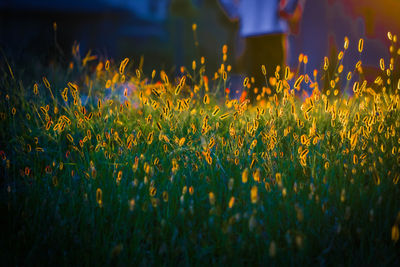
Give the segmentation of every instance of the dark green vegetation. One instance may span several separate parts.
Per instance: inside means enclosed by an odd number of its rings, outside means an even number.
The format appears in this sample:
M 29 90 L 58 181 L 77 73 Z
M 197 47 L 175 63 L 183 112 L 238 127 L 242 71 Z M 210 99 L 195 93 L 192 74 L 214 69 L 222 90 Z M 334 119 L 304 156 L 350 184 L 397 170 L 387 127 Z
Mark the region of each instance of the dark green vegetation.
M 394 73 L 398 65 L 399 53 L 396 42 L 392 40 L 391 62 L 381 62 L 381 73 L 375 82 L 364 82 L 361 61 L 349 74 L 341 71 L 341 55 L 333 67 L 326 60 L 324 69 L 313 78 L 286 70 L 284 77 L 271 78 L 263 92 L 265 100 L 250 108 L 246 101 L 231 100 L 218 89 L 226 87 L 226 66 L 218 71 L 214 79 L 203 77 L 205 64 L 200 61 L 189 70 L 183 69 L 180 77 L 169 81 L 164 71 L 154 73 L 148 78 L 125 59 L 120 65 L 87 56 L 82 60 L 74 47 L 74 61 L 66 67 L 53 65 L 33 79 L 26 76 L 32 66 L 20 72 L 5 62 L 1 64 L 0 127 L 1 214 L 2 220 L 1 257 L 3 265 L 178 265 L 226 264 L 317 265 L 399 265 L 400 179 L 400 83 Z M 303 101 L 295 95 L 295 91 L 311 87 L 314 93 Z M 344 90 L 353 91 L 351 98 Z M 244 86 L 252 86 L 246 78 Z M 268 95 L 269 89 L 278 93 Z

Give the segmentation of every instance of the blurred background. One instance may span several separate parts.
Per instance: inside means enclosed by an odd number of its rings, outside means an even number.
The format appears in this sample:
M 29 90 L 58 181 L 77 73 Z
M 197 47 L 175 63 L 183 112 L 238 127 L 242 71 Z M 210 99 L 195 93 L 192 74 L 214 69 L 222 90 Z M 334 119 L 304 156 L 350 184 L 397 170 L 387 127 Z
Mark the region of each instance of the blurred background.
M 217 0 L 40 0 L 0 0 L 0 45 L 7 55 L 12 55 L 13 60 L 21 60 L 32 55 L 47 57 L 62 50 L 67 59 L 71 54 L 71 48 L 75 41 L 79 43 L 82 56 L 91 48 L 92 53 L 105 58 L 113 58 L 117 61 L 125 57 L 130 57 L 137 63 L 142 55 L 144 59 L 143 69 L 145 73 L 151 73 L 152 68 L 174 70 L 183 65 L 190 66 L 193 59 L 199 60 L 202 55 L 206 58 L 207 69 L 213 73 L 222 63 L 222 45 L 228 44 L 228 64 L 232 65 L 234 74 L 238 72 L 235 62 L 242 56 L 244 43 L 243 39 L 238 33 L 240 25 L 238 21 L 230 20 Z M 345 55 L 344 67 L 352 68 L 360 58 L 357 48 L 358 38 L 365 38 L 362 59 L 367 73 L 379 68 L 379 60 L 382 56 L 387 62 L 389 56 L 388 49 L 390 44 L 387 38 L 387 31 L 400 34 L 400 21 L 398 14 L 400 7 L 400 0 L 300 0 L 294 16 L 289 21 L 286 63 L 293 68 L 297 67 L 299 53 L 307 54 L 309 62 L 305 71 L 311 73 L 313 69 L 319 69 L 322 65 L 323 57 L 337 53 L 343 48 L 344 37 L 348 36 L 350 41 L 349 50 Z M 57 41 L 59 48 L 55 48 L 53 22 L 57 23 Z M 193 22 L 197 24 L 197 35 L 195 39 L 192 29 Z

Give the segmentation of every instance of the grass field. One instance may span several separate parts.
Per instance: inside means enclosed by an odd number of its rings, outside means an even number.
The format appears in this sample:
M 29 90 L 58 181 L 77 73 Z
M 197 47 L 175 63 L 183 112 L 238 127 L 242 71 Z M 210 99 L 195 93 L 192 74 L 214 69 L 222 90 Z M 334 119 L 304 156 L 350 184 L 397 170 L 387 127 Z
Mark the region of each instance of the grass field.
M 89 55 L 81 58 L 78 45 L 73 47 L 73 59 L 69 64 L 53 63 L 44 69 L 32 64 L 17 69 L 6 60 L 1 64 L 0 127 L 1 214 L 2 220 L 1 256 L 3 265 L 200 265 L 204 264 L 257 265 L 400 265 L 399 225 L 400 221 L 400 83 L 398 73 L 400 52 L 396 37 L 388 34 L 391 43 L 390 62 L 380 61 L 380 74 L 375 81 L 367 82 L 363 76 L 362 53 L 362 40 L 359 44 L 360 60 L 355 67 L 341 65 L 349 42 L 335 60 L 326 59 L 312 77 L 284 67 L 274 77 L 266 78 L 266 87 L 259 102 L 249 104 L 244 93 L 239 99 L 229 99 L 229 66 L 222 65 L 213 77 L 205 77 L 205 59 L 197 59 L 190 68 L 183 68 L 176 77 L 157 69 L 151 74 L 144 74 L 136 61 L 126 59 L 121 62 L 115 62 Z M 251 79 L 244 79 L 243 88 L 253 91 Z M 299 66 L 306 64 L 306 58 L 302 54 L 299 58 Z M 302 92 L 307 88 L 313 92 L 306 98 Z

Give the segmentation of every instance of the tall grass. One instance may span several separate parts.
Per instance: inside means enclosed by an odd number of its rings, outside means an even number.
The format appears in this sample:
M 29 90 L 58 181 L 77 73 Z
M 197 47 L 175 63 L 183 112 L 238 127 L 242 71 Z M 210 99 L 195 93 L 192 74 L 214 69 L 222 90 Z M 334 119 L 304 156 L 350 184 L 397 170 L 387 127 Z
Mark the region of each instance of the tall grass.
M 400 187 L 399 80 L 394 74 L 398 69 L 399 53 L 396 37 L 391 35 L 391 61 L 380 63 L 381 73 L 373 83 L 364 80 L 361 60 L 349 73 L 343 72 L 343 53 L 332 67 L 326 59 L 321 70 L 314 72 L 314 77 L 285 68 L 274 77 L 266 77 L 266 87 L 261 90 L 257 103 L 248 103 L 245 93 L 240 99 L 229 99 L 229 67 L 223 64 L 213 77 L 205 77 L 205 59 L 199 59 L 175 77 L 157 69 L 148 77 L 127 58 L 119 64 L 90 55 L 80 58 L 78 45 L 73 48 L 73 61 L 67 66 L 52 65 L 33 82 L 7 62 L 2 63 L 0 86 L 1 170 L 2 178 L 1 209 L 4 220 L 1 257 L 5 265 L 76 265 L 160 265 L 241 264 L 302 265 L 307 264 L 330 265 L 399 264 Z M 304 99 L 296 95 L 310 87 L 313 93 Z M 252 79 L 245 79 L 244 90 L 252 90 Z M 302 55 L 298 64 L 306 64 Z M 25 66 L 28 73 L 32 66 Z

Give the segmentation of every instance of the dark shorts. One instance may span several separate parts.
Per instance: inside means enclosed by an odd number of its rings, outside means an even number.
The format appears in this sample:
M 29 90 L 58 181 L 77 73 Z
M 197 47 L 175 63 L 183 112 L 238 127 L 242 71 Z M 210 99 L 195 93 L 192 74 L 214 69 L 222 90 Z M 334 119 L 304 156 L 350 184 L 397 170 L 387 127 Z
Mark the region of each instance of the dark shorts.
M 276 66 L 279 65 L 282 67 L 285 59 L 285 51 L 284 34 L 267 34 L 269 35 L 264 35 L 245 38 L 245 50 L 242 58 L 240 61 L 241 69 L 250 77 L 255 77 L 255 83 L 252 87 L 257 87 L 259 88 L 258 92 L 260 93 L 263 86 L 266 86 L 266 77 L 262 74 L 261 65 L 265 65 L 267 78 L 275 76 Z M 250 100 L 254 100 L 256 96 L 253 89 L 248 91 Z

